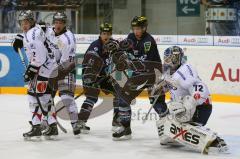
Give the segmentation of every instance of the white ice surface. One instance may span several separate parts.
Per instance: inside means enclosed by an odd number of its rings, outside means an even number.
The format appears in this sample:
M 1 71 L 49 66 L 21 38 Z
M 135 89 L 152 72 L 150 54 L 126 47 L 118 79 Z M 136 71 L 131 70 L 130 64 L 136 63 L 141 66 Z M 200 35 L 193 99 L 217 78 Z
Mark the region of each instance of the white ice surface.
M 138 99 L 136 105 L 133 106 L 133 111 L 137 114 L 138 110 L 140 112 L 140 116 L 135 116 L 132 123 L 133 136 L 132 140 L 126 141 L 112 141 L 111 127 L 112 111 L 99 117 L 89 120 L 88 124 L 91 128 L 90 134 L 82 134 L 79 138 L 75 138 L 72 133 L 69 121 L 60 120 L 63 126 L 69 130 L 67 134 L 60 133 L 58 141 L 49 141 L 43 140 L 39 142 L 27 142 L 23 140 L 22 133 L 28 131 L 30 128 L 28 123 L 29 115 L 29 111 L 26 96 L 16 95 L 0 95 L 0 159 L 14 159 L 18 158 L 31 159 L 46 159 L 50 158 L 63 159 L 87 159 L 91 158 L 102 159 L 136 159 L 134 158 L 150 159 L 154 158 L 159 159 L 212 159 L 240 159 L 240 104 L 220 103 L 214 103 L 213 112 L 208 122 L 207 126 L 218 133 L 223 136 L 230 148 L 231 155 L 204 155 L 186 150 L 174 148 L 165 148 L 160 146 L 155 125 L 155 120 L 150 120 L 143 124 L 141 120 L 137 120 L 142 117 L 147 111 L 150 106 L 148 100 Z M 82 105 L 83 98 L 76 100 L 79 108 Z

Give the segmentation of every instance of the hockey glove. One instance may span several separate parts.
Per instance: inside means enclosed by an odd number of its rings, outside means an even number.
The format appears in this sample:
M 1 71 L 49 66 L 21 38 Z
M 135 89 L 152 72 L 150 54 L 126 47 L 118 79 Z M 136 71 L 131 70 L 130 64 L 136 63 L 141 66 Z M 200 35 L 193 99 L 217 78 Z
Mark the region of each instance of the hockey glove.
M 13 42 L 13 47 L 16 53 L 17 52 L 18 54 L 18 49 L 24 48 L 23 47 L 23 36 L 19 34 L 18 33 L 15 37 L 14 41 Z
M 38 72 L 40 68 L 41 67 L 32 66 L 34 65 L 29 65 L 24 75 L 24 82 L 29 82 L 27 81 L 33 80 L 35 75 L 39 73 Z
M 131 49 L 132 49 L 133 45 L 133 42 L 129 39 L 126 39 L 122 40 L 119 44 L 121 50 L 127 51 Z

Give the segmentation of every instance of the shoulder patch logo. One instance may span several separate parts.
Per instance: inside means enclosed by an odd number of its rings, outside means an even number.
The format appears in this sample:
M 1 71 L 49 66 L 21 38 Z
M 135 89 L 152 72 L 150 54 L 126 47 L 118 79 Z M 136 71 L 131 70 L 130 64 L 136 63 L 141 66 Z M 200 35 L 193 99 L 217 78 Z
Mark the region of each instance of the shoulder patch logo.
M 98 52 L 96 51 L 98 51 L 98 47 L 94 47 L 94 51 Z
M 146 54 L 149 50 L 150 51 L 151 46 L 151 42 L 145 42 L 144 45 L 144 50 Z
M 57 45 L 59 49 L 63 49 L 64 47 L 64 43 L 60 40 L 58 38 Z

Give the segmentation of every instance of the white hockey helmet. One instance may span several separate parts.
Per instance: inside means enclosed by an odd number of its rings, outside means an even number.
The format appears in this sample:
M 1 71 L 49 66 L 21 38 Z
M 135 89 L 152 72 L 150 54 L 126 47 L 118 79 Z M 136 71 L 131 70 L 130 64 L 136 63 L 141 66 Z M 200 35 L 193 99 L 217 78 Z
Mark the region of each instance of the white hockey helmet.
M 21 11 L 18 17 L 19 26 L 21 23 L 21 21 L 26 20 L 28 20 L 33 26 L 35 23 L 35 21 L 33 13 L 31 10 L 26 10 L 28 11 Z
M 183 49 L 178 46 L 173 46 L 168 48 L 164 51 L 164 65 L 163 63 L 164 69 L 165 71 L 169 69 L 170 69 L 171 74 L 175 72 L 184 62 L 185 64 L 184 53 Z

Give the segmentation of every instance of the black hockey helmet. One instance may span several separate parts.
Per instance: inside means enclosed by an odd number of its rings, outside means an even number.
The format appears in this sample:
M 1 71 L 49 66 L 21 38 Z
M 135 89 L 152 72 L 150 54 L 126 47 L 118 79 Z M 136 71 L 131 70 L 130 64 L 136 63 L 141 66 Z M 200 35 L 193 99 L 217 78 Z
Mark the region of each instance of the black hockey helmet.
M 54 12 L 53 19 L 53 24 L 56 20 L 63 21 L 65 23 L 67 23 L 67 15 L 63 12 L 56 12 L 55 14 Z
M 23 20 L 28 20 L 33 26 L 35 23 L 34 16 L 32 11 L 30 10 L 26 10 L 28 11 L 21 11 L 18 17 L 18 21 L 20 26 L 20 22 Z
M 131 26 L 134 27 L 147 27 L 148 25 L 147 18 L 144 16 L 136 16 L 132 19 L 131 24 Z
M 100 26 L 100 32 L 112 32 L 112 24 L 108 23 L 102 23 Z

